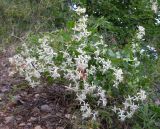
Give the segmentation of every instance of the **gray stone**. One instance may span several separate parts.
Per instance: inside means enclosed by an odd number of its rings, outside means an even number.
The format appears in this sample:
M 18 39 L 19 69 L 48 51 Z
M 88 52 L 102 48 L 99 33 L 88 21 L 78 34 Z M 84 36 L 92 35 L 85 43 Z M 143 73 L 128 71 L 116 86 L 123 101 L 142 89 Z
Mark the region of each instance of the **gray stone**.
M 22 126 L 20 127 L 27 125 L 24 123 L 20 123 L 19 126 Z
M 50 112 L 52 110 L 51 107 L 46 104 L 41 106 L 41 110 L 45 112 Z
M 72 114 L 65 114 L 65 117 L 69 119 L 70 119 L 71 115 Z
M 40 95 L 39 94 L 35 94 L 35 98 L 38 98 Z
M 36 117 L 32 117 L 27 121 L 32 122 L 33 122 L 37 120 L 37 118 Z
M 42 129 L 41 126 L 37 126 L 33 129 Z
M 15 119 L 14 116 L 7 116 L 9 117 L 5 117 L 5 122 L 6 124 L 14 122 Z
M 55 129 L 65 129 L 62 127 L 58 127 Z
M 31 123 L 27 123 L 28 127 L 29 126 L 33 125 Z

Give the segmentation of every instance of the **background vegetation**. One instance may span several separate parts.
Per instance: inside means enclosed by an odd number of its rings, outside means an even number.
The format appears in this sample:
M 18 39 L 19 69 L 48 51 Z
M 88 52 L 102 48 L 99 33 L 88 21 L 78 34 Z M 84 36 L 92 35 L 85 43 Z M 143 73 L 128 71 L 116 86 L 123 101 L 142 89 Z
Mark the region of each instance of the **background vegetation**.
M 56 28 L 60 28 L 65 27 L 65 24 L 68 18 L 68 12 L 67 10 L 69 9 L 66 2 L 63 0 L 1 0 L 0 3 L 0 43 L 6 43 L 4 44 L 11 43 L 17 41 L 17 37 L 21 37 L 25 35 L 26 33 L 30 32 L 34 33 L 35 32 L 39 32 L 52 31 L 56 29 Z

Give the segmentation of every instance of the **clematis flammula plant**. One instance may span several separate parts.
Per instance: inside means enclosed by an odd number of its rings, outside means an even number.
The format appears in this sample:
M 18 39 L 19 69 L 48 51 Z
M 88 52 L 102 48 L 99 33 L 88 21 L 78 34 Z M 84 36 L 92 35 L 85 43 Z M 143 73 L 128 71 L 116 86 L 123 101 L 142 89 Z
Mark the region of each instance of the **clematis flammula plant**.
M 145 91 L 141 89 L 137 94 L 137 95 L 130 97 L 132 96 L 128 95 L 128 98 L 125 99 L 125 102 L 123 102 L 124 108 L 117 108 L 115 105 L 112 109 L 112 111 L 113 111 L 118 114 L 119 119 L 122 121 L 123 121 L 127 118 L 131 118 L 139 107 L 140 100 L 142 103 L 146 98 L 146 93 Z
M 73 32 L 71 36 L 72 41 L 68 43 L 64 43 L 64 50 L 56 52 L 50 45 L 54 40 L 53 36 L 45 35 L 38 40 L 38 47 L 30 46 L 26 44 L 23 45 L 23 51 L 19 54 L 10 59 L 10 62 L 15 64 L 16 70 L 19 71 L 20 75 L 24 76 L 29 83 L 32 87 L 39 85 L 42 82 L 40 81 L 42 74 L 48 72 L 47 76 L 49 76 L 56 80 L 56 79 L 61 78 L 65 79 L 68 84 L 67 89 L 75 92 L 76 96 L 76 100 L 79 101 L 80 106 L 80 110 L 82 114 L 82 119 L 91 118 L 95 121 L 98 114 L 98 108 L 105 109 L 109 106 L 108 101 L 110 95 L 107 96 L 108 93 L 107 88 L 108 86 L 110 90 L 114 89 L 119 91 L 119 86 L 124 80 L 122 67 L 118 67 L 116 63 L 114 64 L 107 54 L 108 49 L 108 45 L 104 41 L 102 36 L 97 36 L 95 41 L 89 41 L 89 36 L 94 36 L 87 28 L 88 16 L 83 14 L 86 12 L 86 9 L 78 7 L 75 11 L 80 18 L 75 24 L 74 28 L 72 28 Z M 120 120 L 123 121 L 127 118 L 131 118 L 134 113 L 139 107 L 138 103 L 141 99 L 142 102 L 146 98 L 145 91 L 141 90 L 134 97 L 128 96 L 122 104 L 125 108 L 119 108 L 114 105 L 113 111 L 118 114 Z M 139 33 L 137 34 L 137 38 L 142 39 L 145 34 L 145 29 L 139 25 Z M 97 105 L 93 106 L 89 100 L 88 102 L 88 97 L 94 97 Z M 134 55 L 137 52 L 135 43 L 133 48 L 136 48 L 131 51 Z M 112 74 L 113 76 L 110 80 L 108 77 L 108 74 Z M 130 57 L 128 60 L 131 61 Z M 59 61 L 59 57 L 61 58 Z M 134 59 L 136 60 L 136 56 Z M 124 59 L 121 60 L 124 61 Z

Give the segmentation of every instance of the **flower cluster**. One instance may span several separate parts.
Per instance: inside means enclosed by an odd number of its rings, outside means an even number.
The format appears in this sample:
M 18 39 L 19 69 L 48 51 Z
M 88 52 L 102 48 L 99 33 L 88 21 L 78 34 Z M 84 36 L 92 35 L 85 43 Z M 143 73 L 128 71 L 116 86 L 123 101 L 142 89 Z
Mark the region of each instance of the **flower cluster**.
M 34 58 L 29 58 L 31 57 L 25 58 L 21 55 L 19 54 L 15 55 L 14 57 L 10 58 L 9 59 L 10 63 L 14 66 L 15 66 L 15 70 L 10 73 L 15 73 L 19 72 L 21 76 L 24 76 L 26 81 L 30 82 L 29 83 L 32 87 L 36 86 L 40 84 L 39 78 L 41 77 L 40 73 L 35 67 L 36 62 L 37 64 L 37 60 Z
M 140 54 L 143 55 L 145 54 L 147 57 L 151 57 L 151 56 L 155 58 L 153 59 L 158 59 L 158 55 L 157 50 L 153 47 L 149 45 L 147 45 L 146 48 L 142 48 L 140 51 Z
M 93 76 L 96 77 L 96 75 L 97 71 L 101 71 L 103 75 L 111 66 L 111 62 L 109 61 L 104 61 L 106 60 L 100 57 L 98 58 L 95 53 L 95 58 L 91 57 L 88 53 L 81 48 L 81 46 L 77 46 L 79 47 L 75 50 L 80 53 L 78 54 L 80 55 L 72 55 L 67 52 L 62 52 L 64 59 L 64 61 L 60 67 L 64 74 L 64 78 L 70 80 L 70 85 L 69 89 L 73 90 L 76 92 L 77 100 L 80 102 L 81 106 L 82 116 L 83 118 L 92 117 L 94 120 L 98 112 L 96 110 L 92 110 L 89 103 L 87 101 L 87 95 L 93 94 L 92 95 L 99 98 L 97 102 L 97 106 L 98 105 L 106 106 L 107 102 L 105 91 L 99 86 L 94 84 L 94 81 L 91 82 L 88 80 L 89 76 Z M 95 65 L 91 65 L 89 68 L 89 61 L 92 61 L 90 60 L 95 60 L 95 62 L 99 64 L 100 64 L 101 62 L 102 66 L 101 68 L 100 66 L 98 70 Z M 87 45 L 85 44 L 81 45 L 84 47 Z M 117 80 L 118 78 L 118 74 L 116 74 Z M 81 88 L 81 85 L 83 85 L 83 88 Z M 104 68 L 102 72 L 102 67 Z M 121 76 L 120 74 L 119 77 Z
M 78 6 L 75 10 L 78 15 L 84 14 L 86 12 L 86 8 L 82 8 Z
M 133 56 L 134 60 L 133 58 L 134 64 L 134 66 L 137 67 L 140 65 L 140 61 L 138 59 L 136 55 L 138 51 L 139 53 L 140 48 L 139 44 L 134 42 L 132 42 L 132 48 Z
M 70 85 L 69 89 L 71 89 L 75 91 L 77 96 L 77 100 L 79 101 L 81 105 L 81 109 L 83 118 L 92 117 L 95 119 L 96 114 L 97 115 L 98 111 L 94 110 L 91 109 L 90 105 L 87 101 L 87 96 L 91 94 L 96 97 L 98 97 L 97 105 L 102 106 L 106 106 L 107 104 L 106 91 L 102 88 L 100 84 L 95 84 L 94 79 L 93 81 L 89 81 L 89 77 L 97 78 L 97 73 L 101 72 L 101 75 L 105 75 L 109 70 L 113 71 L 113 76 L 114 74 L 115 78 L 113 82 L 113 87 L 114 87 L 118 88 L 119 82 L 120 84 L 123 80 L 123 73 L 121 69 L 119 68 L 115 68 L 112 64 L 112 62 L 108 59 L 103 58 L 102 55 L 106 53 L 107 47 L 108 46 L 104 43 L 102 35 L 97 42 L 89 44 L 90 48 L 95 50 L 94 51 L 92 55 L 92 52 L 84 50 L 88 47 L 88 42 L 83 42 L 78 46 L 76 46 L 75 51 L 79 53 L 78 55 L 71 54 L 67 51 L 63 51 L 61 52 L 63 56 L 64 59 L 61 66 L 60 67 L 61 70 L 63 70 L 64 76 L 64 78 L 70 80 Z M 82 38 L 85 39 L 92 33 L 88 32 L 86 23 L 87 21 L 87 16 L 85 15 L 86 16 L 81 16 L 81 17 L 78 22 L 76 22 L 74 29 L 73 27 L 74 32 L 79 32 L 73 35 L 73 40 L 78 41 L 78 42 L 82 41 Z M 85 13 L 85 9 L 77 8 L 76 12 L 77 12 L 78 15 L 83 15 L 81 14 Z M 67 50 L 69 50 L 71 46 L 67 46 Z M 92 64 L 88 63 L 91 61 L 95 62 Z M 100 51 L 102 48 L 102 52 Z
M 123 104 L 124 107 L 122 108 L 117 108 L 115 105 L 112 110 L 116 113 L 118 114 L 120 120 L 123 121 L 127 118 L 131 118 L 135 112 L 139 107 L 139 101 L 144 101 L 146 98 L 146 94 L 144 90 L 140 90 L 137 94 L 137 95 L 130 97 L 132 96 L 128 96 L 128 98 L 126 98 L 124 103 Z
M 20 72 L 20 75 L 24 76 L 26 81 L 28 81 L 31 86 L 34 87 L 40 84 L 40 82 L 41 74 L 45 72 L 49 72 L 52 78 L 53 77 L 55 79 L 61 76 L 60 75 L 58 72 L 58 67 L 54 64 L 53 57 L 54 59 L 57 55 L 58 54 L 53 51 L 52 47 L 49 46 L 47 42 L 49 42 L 49 37 L 45 36 L 43 38 L 39 39 L 39 42 L 40 46 L 35 48 L 34 47 L 30 48 L 29 47 L 27 44 L 23 44 L 22 47 L 23 51 L 19 54 L 18 54 L 11 58 L 9 58 L 10 63 L 16 67 L 16 71 L 12 71 L 12 73 Z M 32 55 L 33 53 L 38 55 L 38 58 Z
M 158 25 L 160 25 L 160 12 L 159 10 L 157 18 L 155 18 L 156 22 L 155 24 Z
M 49 73 L 51 76 L 52 77 L 55 79 L 60 77 L 60 73 L 59 75 L 58 70 L 59 68 L 55 65 L 54 61 L 54 57 L 55 58 L 57 57 L 57 53 L 53 50 L 53 48 L 49 46 L 49 44 L 52 40 L 49 36 L 45 36 L 42 38 L 40 38 L 38 42 L 40 43 L 40 47 L 35 50 L 37 52 L 38 56 L 39 63 L 38 64 L 37 69 L 41 69 L 41 72 L 49 72 Z
M 138 28 L 137 39 L 142 40 L 144 35 L 145 35 L 145 28 L 142 26 L 138 26 Z
M 74 28 L 73 29 L 75 34 L 73 36 L 73 40 L 79 41 L 83 38 L 89 37 L 88 36 L 92 33 L 88 31 L 87 28 L 87 24 L 88 16 L 86 15 L 82 15 L 77 22 Z M 85 8 L 81 8 L 79 7 L 75 10 L 78 15 L 84 14 L 86 11 L 86 9 Z
M 154 12 L 155 13 L 159 12 L 158 11 L 158 4 L 157 0 L 151 0 L 151 4 L 152 4 L 151 8 Z

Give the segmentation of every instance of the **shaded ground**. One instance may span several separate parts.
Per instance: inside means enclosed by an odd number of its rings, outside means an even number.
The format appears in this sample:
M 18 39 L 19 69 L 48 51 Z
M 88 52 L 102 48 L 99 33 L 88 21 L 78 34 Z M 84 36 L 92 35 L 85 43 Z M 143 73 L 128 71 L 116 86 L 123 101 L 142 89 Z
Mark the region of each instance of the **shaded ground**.
M 62 86 L 57 84 L 58 85 L 47 86 L 49 87 L 43 87 L 31 88 L 26 85 L 24 79 L 20 77 L 17 75 L 13 77 L 8 76 L 10 66 L 8 61 L 8 57 L 12 57 L 14 53 L 14 49 L 11 47 L 5 51 L 0 54 L 0 129 L 72 129 L 71 119 L 73 118 L 72 113 L 72 108 L 75 108 L 73 99 L 74 97 L 73 93 L 72 93 L 68 91 Z

